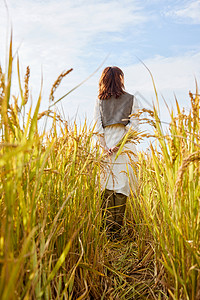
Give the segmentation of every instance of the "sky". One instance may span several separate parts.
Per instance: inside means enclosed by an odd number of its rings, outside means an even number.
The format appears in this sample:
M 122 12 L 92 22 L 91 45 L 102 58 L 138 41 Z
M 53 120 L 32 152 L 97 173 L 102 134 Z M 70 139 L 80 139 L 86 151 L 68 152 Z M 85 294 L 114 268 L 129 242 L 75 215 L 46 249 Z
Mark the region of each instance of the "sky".
M 66 119 L 72 120 L 76 117 L 78 121 L 83 122 L 86 116 L 88 124 L 92 121 L 95 102 L 98 95 L 98 84 L 101 73 L 106 66 L 119 66 L 125 74 L 125 86 L 127 91 L 134 94 L 140 102 L 141 107 L 147 107 L 156 99 L 150 74 L 142 62 L 150 69 L 154 79 L 160 101 L 161 119 L 168 120 L 168 112 L 163 99 L 167 102 L 170 108 L 175 106 L 175 95 L 181 107 L 189 108 L 188 91 L 195 92 L 195 77 L 200 82 L 200 0 L 122 0 L 118 1 L 108 0 L 0 0 L 0 64 L 4 67 L 8 41 L 12 24 L 13 36 L 13 50 L 18 52 L 22 79 L 26 71 L 26 67 L 30 65 L 30 84 L 33 103 L 36 103 L 40 88 L 41 80 L 43 76 L 43 85 L 41 111 L 47 109 L 49 102 L 49 97 L 51 86 L 62 71 L 73 68 L 72 72 L 65 77 L 55 94 L 55 100 L 65 94 L 91 74 L 103 63 L 99 70 L 85 83 L 61 101 L 57 106 L 58 111 L 63 110 Z M 15 82 L 16 72 L 15 70 L 13 76 Z M 16 70 L 16 58 L 14 64 Z

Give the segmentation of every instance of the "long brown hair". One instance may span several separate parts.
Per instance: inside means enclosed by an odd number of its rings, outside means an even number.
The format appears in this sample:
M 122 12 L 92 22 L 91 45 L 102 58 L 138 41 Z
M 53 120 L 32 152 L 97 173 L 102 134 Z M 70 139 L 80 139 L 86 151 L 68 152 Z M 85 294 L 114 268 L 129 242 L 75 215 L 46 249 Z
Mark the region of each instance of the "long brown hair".
M 102 100 L 103 100 L 111 98 L 111 96 L 114 96 L 115 98 L 119 98 L 121 94 L 125 93 L 124 88 L 124 74 L 121 69 L 115 66 L 113 67 L 107 67 L 103 70 L 99 83 L 99 93 L 98 98 Z

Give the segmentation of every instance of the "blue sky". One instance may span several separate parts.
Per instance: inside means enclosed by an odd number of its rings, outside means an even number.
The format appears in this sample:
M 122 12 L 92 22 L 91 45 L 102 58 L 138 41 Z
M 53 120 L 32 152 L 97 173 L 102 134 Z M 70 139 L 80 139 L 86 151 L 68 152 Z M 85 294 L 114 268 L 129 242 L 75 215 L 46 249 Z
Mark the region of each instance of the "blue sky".
M 89 75 L 100 65 L 107 55 L 109 55 L 102 68 L 89 80 L 82 86 L 61 102 L 67 118 L 73 119 L 76 114 L 81 121 L 87 116 L 88 122 L 92 120 L 94 104 L 98 93 L 98 81 L 104 67 L 108 65 L 117 65 L 125 72 L 125 84 L 127 91 L 138 95 L 142 105 L 146 105 L 139 96 L 140 94 L 150 103 L 155 100 L 155 96 L 151 79 L 147 71 L 138 59 L 142 60 L 151 71 L 154 77 L 161 102 L 162 119 L 167 119 L 167 110 L 162 100 L 163 96 L 170 106 L 174 105 L 174 92 L 182 106 L 188 107 L 188 90 L 195 91 L 195 76 L 199 82 L 200 74 L 200 0 L 183 0 L 179 1 L 163 0 L 143 0 L 139 1 L 129 0 L 116 1 L 112 0 L 26 0 L 0 0 L 0 63 L 4 65 L 5 57 L 6 43 L 8 39 L 9 26 L 12 22 L 15 51 L 20 45 L 19 52 L 21 70 L 24 74 L 28 64 L 31 69 L 30 84 L 34 102 L 39 91 L 42 72 L 44 80 L 42 110 L 46 109 L 48 105 L 48 97 L 52 83 L 62 71 L 71 68 L 75 69 L 64 79 L 54 98 L 60 97 Z M 9 17 L 5 7 L 7 2 Z

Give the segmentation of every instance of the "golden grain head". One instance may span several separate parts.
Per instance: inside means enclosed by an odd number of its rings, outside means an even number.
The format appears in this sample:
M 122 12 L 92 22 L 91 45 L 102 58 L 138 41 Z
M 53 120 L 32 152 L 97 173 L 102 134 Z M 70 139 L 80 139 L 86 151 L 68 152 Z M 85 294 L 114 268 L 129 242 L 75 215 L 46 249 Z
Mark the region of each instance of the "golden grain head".
M 10 117 L 9 117 L 11 124 L 17 127 L 19 127 L 18 116 L 17 118 L 17 113 L 14 108 L 12 104 L 9 106 L 10 113 Z
M 193 94 L 190 90 L 189 92 L 189 95 L 191 100 L 193 100 Z
M 29 84 L 30 72 L 30 68 L 31 67 L 27 66 L 26 73 L 24 79 L 24 96 L 23 94 L 24 100 L 24 105 L 28 102 L 29 92 Z
M 38 118 L 36 119 L 40 120 L 43 116 L 51 116 L 49 115 L 54 113 L 54 112 L 50 110 L 45 110 L 47 111 L 44 111 L 38 114 Z
M 176 194 L 177 194 L 179 186 L 182 186 L 183 182 L 183 177 L 184 173 L 189 165 L 191 163 L 197 161 L 199 162 L 200 160 L 200 151 L 197 151 L 190 154 L 190 155 L 183 160 L 183 162 L 178 171 L 177 178 L 175 186 L 176 186 L 175 193 Z
M 13 95 L 12 96 L 14 100 L 14 106 L 15 110 L 19 113 L 21 111 L 18 105 L 18 97 L 17 97 Z
M 60 84 L 63 78 L 73 70 L 73 68 L 70 69 L 66 71 L 63 71 L 58 77 L 54 83 L 51 89 L 51 91 L 49 97 L 49 101 L 54 101 L 54 94 L 56 90 Z
M 0 99 L 3 98 L 3 97 L 5 93 L 5 75 L 2 71 L 1 66 L 0 67 Z

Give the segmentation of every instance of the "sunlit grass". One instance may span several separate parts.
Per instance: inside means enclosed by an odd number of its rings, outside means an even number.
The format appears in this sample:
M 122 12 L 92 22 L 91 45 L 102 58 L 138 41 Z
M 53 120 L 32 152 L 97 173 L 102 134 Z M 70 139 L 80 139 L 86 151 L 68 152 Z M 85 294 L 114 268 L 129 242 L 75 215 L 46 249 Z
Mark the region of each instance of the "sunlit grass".
M 69 124 L 53 110 L 39 111 L 42 99 L 40 92 L 34 110 L 30 104 L 29 85 L 30 71 L 27 67 L 24 83 L 21 78 L 19 62 L 13 59 L 11 40 L 7 70 L 0 69 L 0 131 L 1 135 L 0 154 L 0 218 L 0 270 L 1 274 L 0 289 L 0 299 L 157 299 L 197 299 L 200 295 L 199 275 L 200 259 L 199 203 L 200 193 L 199 164 L 200 154 L 199 131 L 199 101 L 198 90 L 194 95 L 190 93 L 191 111 L 187 114 L 181 110 L 177 102 L 177 114 L 171 111 L 171 122 L 167 133 L 162 130 L 157 108 L 152 111 L 143 110 L 139 112 L 141 122 L 148 122 L 154 129 L 154 138 L 157 142 L 151 144 L 151 153 L 138 153 L 138 162 L 133 164 L 134 171 L 138 179 L 138 187 L 128 199 L 125 222 L 120 241 L 111 242 L 107 239 L 101 212 L 100 172 L 104 172 L 104 160 L 98 145 L 94 140 L 94 128 L 88 128 L 86 121 L 79 129 L 76 124 Z M 19 86 L 19 95 L 11 96 L 12 70 L 17 63 Z M 54 93 L 60 82 L 72 69 L 59 75 L 50 93 L 50 106 L 53 107 Z M 133 138 L 135 143 L 146 136 L 135 132 L 127 135 L 120 145 Z M 39 121 L 52 119 L 50 130 L 40 130 Z M 142 118 L 143 112 L 148 113 L 149 118 Z
M 163 131 L 157 110 L 155 108 L 153 114 L 149 112 L 149 119 L 154 128 L 154 137 L 157 142 L 155 146 L 151 145 L 151 154 L 139 153 L 139 180 L 140 186 L 137 199 L 137 203 L 141 213 L 140 220 L 145 222 L 152 236 L 151 244 L 155 254 L 155 266 L 156 276 L 164 283 L 165 289 L 169 296 L 174 299 L 198 299 L 200 290 L 199 289 L 200 276 L 199 272 L 200 254 L 199 250 L 200 232 L 200 200 L 200 151 L 199 100 L 198 89 L 195 94 L 190 93 L 191 107 L 190 111 L 187 115 L 184 110 L 181 110 L 177 101 L 177 116 L 171 110 L 171 120 L 167 133 Z

